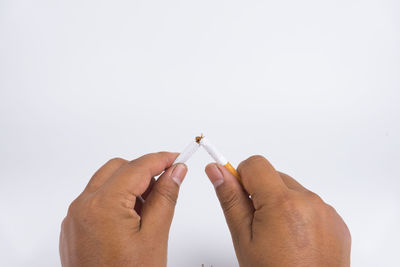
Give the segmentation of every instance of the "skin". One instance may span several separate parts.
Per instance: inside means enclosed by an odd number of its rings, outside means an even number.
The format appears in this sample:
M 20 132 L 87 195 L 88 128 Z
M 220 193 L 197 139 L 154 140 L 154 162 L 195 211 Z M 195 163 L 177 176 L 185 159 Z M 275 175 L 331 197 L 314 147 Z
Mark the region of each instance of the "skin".
M 238 169 L 243 184 L 243 188 L 236 178 L 222 166 L 214 163 L 207 166 L 206 172 L 216 189 L 232 238 L 236 253 L 240 266 L 350 266 L 350 258 L 351 238 L 349 230 L 343 220 L 332 207 L 322 201 L 319 196 L 305 188 L 295 180 L 287 175 L 276 171 L 270 163 L 262 156 L 253 156 L 239 164 Z
M 167 260 L 168 236 L 180 185 L 188 171 L 184 164 L 171 166 L 178 153 L 161 152 L 146 155 L 132 161 L 117 158 L 109 161 L 94 174 L 84 191 L 73 201 L 61 226 L 60 243 L 60 258 L 63 266 L 166 266 Z M 291 177 L 276 171 L 266 159 L 261 156 L 253 156 L 241 163 L 238 168 L 243 185 L 221 165 L 213 163 L 206 166 L 206 172 L 214 186 L 229 227 L 240 266 L 350 266 L 350 234 L 344 222 L 332 207 L 326 204 L 315 194 L 306 189 Z M 145 200 L 144 205 L 136 198 L 141 195 Z M 164 172 L 156 181 L 153 177 L 158 175 Z
M 132 161 L 117 158 L 109 161 L 96 172 L 83 192 L 70 206 L 67 215 L 62 224 L 60 239 L 60 258 L 63 266 L 166 266 L 169 228 L 171 223 L 178 194 L 180 182 L 184 179 L 187 169 L 183 163 L 170 167 L 178 154 L 165 152 L 145 155 Z M 144 205 L 140 204 L 136 197 L 141 195 L 146 200 Z M 158 175 L 165 171 L 155 183 L 153 177 Z

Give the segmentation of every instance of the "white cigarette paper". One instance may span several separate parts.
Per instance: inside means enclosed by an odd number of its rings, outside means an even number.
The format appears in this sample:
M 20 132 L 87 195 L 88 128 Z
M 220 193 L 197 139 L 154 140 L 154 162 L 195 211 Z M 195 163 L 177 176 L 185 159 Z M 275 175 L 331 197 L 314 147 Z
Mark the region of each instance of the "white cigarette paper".
M 203 137 L 200 141 L 200 143 L 208 153 L 218 164 L 225 165 L 228 163 L 227 159 L 217 150 L 213 144 L 209 142 L 209 140 L 205 137 Z
M 174 162 L 173 165 L 179 163 L 184 163 L 197 151 L 200 146 L 200 144 L 195 141 L 193 141 L 181 152 Z
M 200 144 L 195 141 L 193 141 L 183 150 L 175 160 L 172 165 L 179 163 L 184 163 L 197 151 L 200 146 Z M 142 196 L 138 196 L 137 198 L 142 204 L 146 202 L 145 201 Z

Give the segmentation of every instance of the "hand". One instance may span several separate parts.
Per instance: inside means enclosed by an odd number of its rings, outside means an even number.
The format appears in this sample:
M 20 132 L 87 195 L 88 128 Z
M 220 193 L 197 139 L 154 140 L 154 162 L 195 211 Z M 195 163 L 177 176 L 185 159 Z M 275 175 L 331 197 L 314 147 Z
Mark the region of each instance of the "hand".
M 178 154 L 165 152 L 160 152 L 143 156 L 130 162 L 119 158 L 110 160 L 96 172 L 81 195 L 70 205 L 67 215 L 62 224 L 60 239 L 60 252 L 62 266 L 166 266 L 168 238 L 169 231 L 179 190 L 179 185 L 183 180 L 187 170 L 185 164 L 178 164 L 170 167 Z M 142 206 L 136 197 L 140 195 L 146 200 Z M 165 170 L 164 174 L 156 181 L 152 178 Z
M 229 227 L 240 266 L 349 266 L 351 241 L 350 233 L 345 223 L 332 207 L 322 201 L 320 197 L 305 188 L 292 178 L 282 173 L 277 172 L 263 156 L 253 156 L 239 164 L 238 171 L 242 180 L 244 191 L 237 179 L 222 166 L 214 163 L 206 166 L 206 173 L 214 185 Z

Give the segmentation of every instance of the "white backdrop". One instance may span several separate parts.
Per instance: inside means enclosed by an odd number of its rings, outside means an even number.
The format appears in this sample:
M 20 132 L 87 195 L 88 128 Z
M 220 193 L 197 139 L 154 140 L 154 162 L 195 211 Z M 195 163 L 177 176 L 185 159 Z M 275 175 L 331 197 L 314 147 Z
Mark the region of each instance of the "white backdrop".
M 395 0 L 281 1 L 110 1 L 0 0 L 0 266 L 59 266 L 58 239 L 60 225 L 69 204 L 82 190 L 95 170 L 110 158 L 117 156 L 132 159 L 146 153 L 163 150 L 180 151 L 197 134 L 204 132 L 235 165 L 252 154 L 263 154 L 280 170 L 288 173 L 333 205 L 347 222 L 353 238 L 352 255 L 353 266 L 399 266 L 400 212 L 399 177 L 400 149 L 400 2 Z M 237 266 L 229 233 L 212 186 L 202 169 L 212 159 L 201 150 L 188 162 L 189 172 L 182 187 L 170 235 L 169 266 Z

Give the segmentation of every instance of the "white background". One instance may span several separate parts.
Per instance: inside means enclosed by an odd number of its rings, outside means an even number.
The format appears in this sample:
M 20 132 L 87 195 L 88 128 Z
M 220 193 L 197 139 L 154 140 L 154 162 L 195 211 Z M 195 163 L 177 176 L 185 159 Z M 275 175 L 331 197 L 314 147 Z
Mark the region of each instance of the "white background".
M 110 158 L 117 156 L 132 159 L 146 153 L 163 150 L 180 151 L 197 134 L 204 132 L 235 165 L 252 154 L 263 154 L 280 170 L 290 174 L 337 209 L 349 226 L 353 238 L 352 255 L 353 266 L 399 266 L 400 212 L 399 177 L 400 149 L 400 2 L 396 0 L 280 1 L 39 1 L 0 0 L 0 266 L 59 266 L 58 239 L 60 225 L 69 204 L 82 190 L 95 170 Z M 169 266 L 237 266 L 229 233 L 212 186 L 202 170 L 211 159 L 201 150 L 187 163 L 190 170 L 182 187 L 170 235 Z

